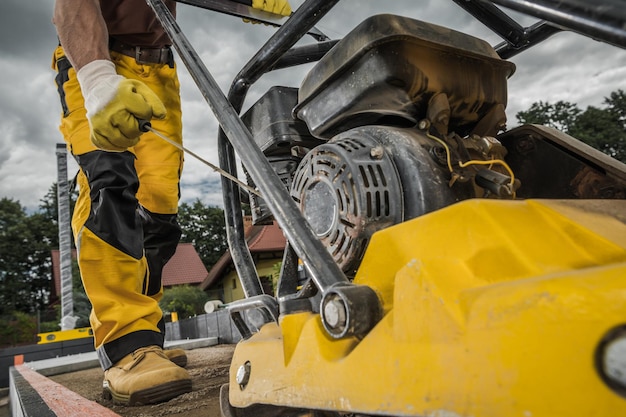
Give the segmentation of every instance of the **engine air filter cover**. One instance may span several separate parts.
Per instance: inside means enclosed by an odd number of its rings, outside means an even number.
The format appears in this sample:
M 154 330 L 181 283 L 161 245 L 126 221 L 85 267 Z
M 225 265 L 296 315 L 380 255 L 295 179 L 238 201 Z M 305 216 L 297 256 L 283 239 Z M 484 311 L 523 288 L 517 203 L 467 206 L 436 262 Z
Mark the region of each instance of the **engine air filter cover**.
M 501 59 L 489 43 L 460 32 L 401 16 L 384 14 L 369 17 L 348 34 L 312 68 L 303 81 L 298 92 L 298 104 L 293 110 L 299 119 L 304 120 L 313 135 L 320 138 L 330 138 L 353 127 L 379 124 L 401 126 L 412 125 L 426 116 L 429 100 L 434 94 L 445 93 L 450 105 L 450 124 L 462 136 L 470 132 L 476 124 L 496 106 L 507 104 L 507 79 L 515 70 L 515 64 Z
M 372 233 L 402 221 L 403 213 L 403 200 L 401 183 L 392 158 L 377 141 L 369 137 L 334 140 L 316 147 L 304 157 L 295 173 L 291 190 L 291 195 L 318 237 L 325 245 L 337 263 L 347 275 L 352 276 L 363 255 Z

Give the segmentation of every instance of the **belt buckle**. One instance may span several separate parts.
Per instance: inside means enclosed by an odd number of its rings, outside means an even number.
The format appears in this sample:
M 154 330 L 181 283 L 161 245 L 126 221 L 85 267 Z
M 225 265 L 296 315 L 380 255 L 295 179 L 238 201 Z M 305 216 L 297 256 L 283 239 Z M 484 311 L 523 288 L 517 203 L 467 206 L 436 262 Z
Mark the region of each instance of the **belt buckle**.
M 142 53 L 142 48 L 138 46 L 135 46 L 135 61 L 140 64 L 144 64 L 149 63 L 146 61 L 141 59 Z
M 153 56 L 147 49 L 136 46 L 135 49 L 135 61 L 139 64 L 153 64 L 157 63 L 162 64 L 168 64 L 172 69 L 174 66 L 173 54 L 170 48 L 159 48 L 158 51 L 158 56 Z M 143 54 L 150 55 L 142 59 Z M 153 50 L 155 55 L 157 54 L 157 49 Z

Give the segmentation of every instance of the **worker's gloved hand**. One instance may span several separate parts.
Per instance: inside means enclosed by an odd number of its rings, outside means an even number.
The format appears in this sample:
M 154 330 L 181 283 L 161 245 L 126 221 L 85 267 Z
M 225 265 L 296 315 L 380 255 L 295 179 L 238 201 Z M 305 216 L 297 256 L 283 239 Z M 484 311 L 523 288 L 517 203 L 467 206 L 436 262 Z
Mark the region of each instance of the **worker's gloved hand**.
M 287 0 L 252 0 L 252 8 L 258 9 L 272 13 L 288 16 L 292 13 L 291 7 Z
M 77 76 L 85 101 L 86 110 L 91 132 L 91 139 L 94 145 L 100 149 L 110 151 L 123 151 L 137 143 L 141 134 L 138 119 L 150 120 L 154 117 L 160 119 L 164 118 L 166 114 L 165 106 L 154 92 L 143 83 L 137 80 L 131 80 L 117 74 L 113 62 L 106 60 L 96 60 L 84 66 L 78 71 Z

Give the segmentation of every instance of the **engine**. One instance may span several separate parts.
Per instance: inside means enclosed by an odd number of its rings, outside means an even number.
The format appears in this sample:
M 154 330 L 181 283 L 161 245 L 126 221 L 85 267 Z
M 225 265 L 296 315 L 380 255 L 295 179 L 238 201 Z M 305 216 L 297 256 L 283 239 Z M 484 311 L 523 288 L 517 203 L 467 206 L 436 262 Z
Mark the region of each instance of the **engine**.
M 337 263 L 349 277 L 355 274 L 372 235 L 377 231 L 469 198 L 481 197 L 512 198 L 520 184 L 504 160 L 506 150 L 495 137 L 505 126 L 506 80 L 514 71 L 513 64 L 500 59 L 489 44 L 465 34 L 403 17 L 379 14 L 366 20 L 343 39 L 311 69 L 299 88 L 274 87 L 249 109 L 243 118 L 317 236 L 322 240 Z M 254 224 L 262 224 L 272 218 L 261 198 L 250 196 Z

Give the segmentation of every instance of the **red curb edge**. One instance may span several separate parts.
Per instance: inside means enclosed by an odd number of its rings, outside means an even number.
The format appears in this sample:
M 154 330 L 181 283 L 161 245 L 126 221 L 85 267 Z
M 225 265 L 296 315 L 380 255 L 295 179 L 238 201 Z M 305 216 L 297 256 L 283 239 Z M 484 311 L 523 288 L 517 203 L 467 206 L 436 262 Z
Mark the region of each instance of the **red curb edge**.
M 19 365 L 14 368 L 31 386 L 39 395 L 54 414 L 65 417 L 82 417 L 86 416 L 95 417 L 120 417 L 120 415 L 101 405 L 93 401 L 88 400 L 80 395 L 57 383 L 31 369 L 25 365 Z

